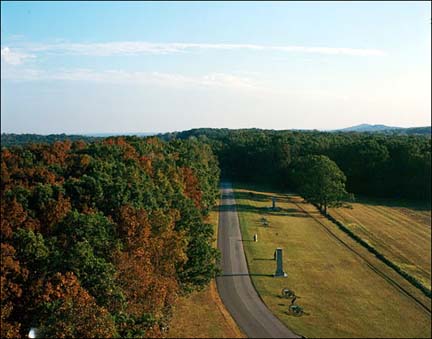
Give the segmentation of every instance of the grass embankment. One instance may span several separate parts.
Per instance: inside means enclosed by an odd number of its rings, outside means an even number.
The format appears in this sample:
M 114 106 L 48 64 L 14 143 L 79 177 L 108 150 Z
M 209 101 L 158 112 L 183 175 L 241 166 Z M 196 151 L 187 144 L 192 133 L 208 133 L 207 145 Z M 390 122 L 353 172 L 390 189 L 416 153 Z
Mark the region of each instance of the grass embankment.
M 225 308 L 220 298 L 217 290 L 215 281 L 213 279 L 210 286 L 199 292 L 194 292 L 190 295 L 185 297 L 180 297 L 173 311 L 173 317 L 170 324 L 170 330 L 167 338 L 244 338 L 244 336 L 229 313 Z M 216 247 L 218 216 L 218 211 L 216 210 L 210 213 L 208 222 L 214 225 L 215 235 L 214 247 Z
M 352 209 L 344 208 L 330 209 L 330 214 L 397 265 L 423 283 L 427 288 L 431 289 L 431 206 L 419 204 L 415 205 L 407 203 L 391 204 L 384 200 L 361 200 L 357 203 L 352 203 Z
M 430 323 L 431 315 L 421 304 L 430 310 L 430 300 L 418 290 L 366 250 L 319 213 L 314 206 L 303 202 L 301 198 L 297 196 L 236 189 L 236 197 L 245 250 L 253 283 L 264 301 L 274 314 L 296 332 L 308 337 L 430 337 L 431 327 Z M 286 311 L 290 302 L 279 297 L 281 289 L 285 287 L 293 289 L 298 297 L 297 304 L 303 306 L 307 314 L 301 317 L 289 316 Z M 275 269 L 275 263 L 272 259 L 276 247 L 284 248 L 284 266 L 289 278 L 275 278 L 253 274 L 273 274 Z M 277 213 L 266 210 L 271 204 L 270 196 L 277 195 L 277 206 L 281 208 Z M 269 221 L 269 227 L 263 226 L 260 220 L 263 216 Z M 254 233 L 258 233 L 258 242 L 247 241 L 252 239 Z

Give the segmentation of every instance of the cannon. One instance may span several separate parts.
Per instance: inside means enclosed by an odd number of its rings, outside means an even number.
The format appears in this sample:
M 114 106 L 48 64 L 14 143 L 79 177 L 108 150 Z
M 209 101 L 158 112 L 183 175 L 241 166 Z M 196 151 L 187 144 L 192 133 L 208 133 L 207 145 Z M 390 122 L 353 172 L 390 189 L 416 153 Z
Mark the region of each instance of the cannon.
M 288 310 L 288 314 L 295 316 L 302 316 L 304 312 L 303 307 L 302 307 L 298 305 L 290 305 Z
M 282 297 L 287 298 L 291 298 L 295 297 L 295 292 L 287 288 L 283 288 L 281 293 Z
M 304 311 L 303 307 L 300 306 L 295 304 L 297 298 L 294 294 L 293 300 L 292 298 L 291 304 L 288 309 L 288 312 L 287 312 L 289 315 L 298 316 L 296 317 L 301 316 L 304 314 Z

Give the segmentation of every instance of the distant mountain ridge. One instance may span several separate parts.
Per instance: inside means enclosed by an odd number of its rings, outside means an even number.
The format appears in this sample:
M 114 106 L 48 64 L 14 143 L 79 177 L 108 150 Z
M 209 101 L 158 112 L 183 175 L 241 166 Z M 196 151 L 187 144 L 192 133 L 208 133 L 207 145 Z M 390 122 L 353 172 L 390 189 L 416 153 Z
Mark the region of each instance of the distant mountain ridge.
M 402 129 L 402 127 L 386 126 L 387 125 L 377 124 L 374 125 L 370 124 L 360 124 L 355 126 L 354 126 L 336 130 L 336 131 L 349 132 L 373 132 L 378 131 L 389 130 Z
M 431 135 L 431 126 L 414 127 L 406 128 L 402 127 L 388 126 L 380 124 L 374 124 L 376 125 L 368 124 L 362 124 L 342 129 L 332 130 L 332 132 L 358 132 L 375 133 L 398 134 L 408 134 L 406 135 L 414 134 Z

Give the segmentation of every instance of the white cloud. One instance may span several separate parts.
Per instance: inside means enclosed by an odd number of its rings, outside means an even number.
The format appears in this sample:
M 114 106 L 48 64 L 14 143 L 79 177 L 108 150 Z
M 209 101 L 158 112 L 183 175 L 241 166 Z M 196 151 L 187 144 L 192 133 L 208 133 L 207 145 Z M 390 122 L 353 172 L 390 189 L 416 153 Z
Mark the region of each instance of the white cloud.
M 267 90 L 257 80 L 247 77 L 224 73 L 212 73 L 199 76 L 191 76 L 175 73 L 145 72 L 131 72 L 120 70 L 115 70 L 97 71 L 89 69 L 66 69 L 54 71 L 46 71 L 35 69 L 7 69 L 2 72 L 2 79 L 21 81 L 59 80 L 66 81 L 83 81 L 107 83 L 120 84 L 132 84 L 136 85 L 143 84 L 157 85 L 181 88 L 193 87 L 208 88 L 225 88 L 249 90 Z
M 178 53 L 196 50 L 237 50 L 260 51 L 274 51 L 292 53 L 305 53 L 335 55 L 370 56 L 381 56 L 386 55 L 382 50 L 363 48 L 327 47 L 305 46 L 277 45 L 241 44 L 196 43 L 157 43 L 137 41 L 124 41 L 122 42 L 84 43 L 67 43 L 37 44 L 30 44 L 24 47 L 27 51 L 36 52 L 47 52 L 93 56 L 131 55 L 154 54 L 161 54 Z
M 5 48 L 1 48 L 1 59 L 5 61 L 7 63 L 13 65 L 17 65 L 22 64 L 25 59 L 31 58 L 35 58 L 35 56 L 34 55 L 20 52 L 13 51 L 8 47 L 3 47 Z

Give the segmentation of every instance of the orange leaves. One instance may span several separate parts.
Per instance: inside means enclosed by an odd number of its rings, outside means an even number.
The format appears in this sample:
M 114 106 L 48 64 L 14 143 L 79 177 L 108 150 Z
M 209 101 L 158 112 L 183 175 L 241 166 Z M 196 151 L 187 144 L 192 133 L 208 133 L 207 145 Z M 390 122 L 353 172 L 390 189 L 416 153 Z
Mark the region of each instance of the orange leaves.
M 137 210 L 129 205 L 125 205 L 120 208 L 118 225 L 118 229 L 120 237 L 125 241 L 125 243 L 129 249 L 134 249 L 138 247 L 142 247 L 148 244 L 151 231 L 151 227 L 149 223 L 147 213 L 142 209 Z
M 20 332 L 21 324 L 20 324 L 16 322 L 12 322 L 8 319 L 12 311 L 13 307 L 11 303 L 7 303 L 7 304 L 2 305 L 1 310 L 1 338 L 16 338 L 20 337 Z
M 39 183 L 43 183 L 53 185 L 57 183 L 57 179 L 55 174 L 45 167 L 39 166 L 30 171 L 30 169 L 27 171 L 28 175 L 31 179 L 32 184 Z M 59 178 L 60 180 L 58 181 L 62 182 L 64 178 Z
M 138 160 L 139 156 L 134 147 L 125 140 L 124 137 L 113 137 L 105 139 L 102 143 L 102 144 L 107 145 L 114 145 L 119 147 L 123 152 L 123 159 L 126 160 Z
M 85 141 L 81 140 L 76 140 L 78 141 L 74 141 L 71 146 L 72 150 L 81 150 L 85 148 L 86 148 L 87 144 Z
M 78 295 L 80 287 L 79 283 L 76 277 L 73 273 L 69 272 L 64 275 L 57 273 L 45 284 L 44 293 L 41 297 L 41 301 L 46 302 L 51 302 L 60 299 L 64 298 L 65 299 L 75 297 Z M 86 293 L 80 296 L 87 301 L 92 298 Z
M 71 150 L 72 143 L 67 140 L 65 141 L 56 141 L 52 145 L 38 144 L 31 144 L 27 147 L 32 151 L 32 153 L 36 155 L 38 159 L 42 160 L 46 164 L 51 165 L 56 164 L 63 165 L 65 162 Z
M 1 243 L 1 255 L 2 259 L 1 272 L 1 300 L 4 301 L 11 297 L 20 297 L 22 293 L 22 289 L 15 281 L 18 279 L 26 279 L 28 275 L 28 271 L 26 269 L 22 269 L 18 260 L 16 260 L 15 256 L 16 250 L 10 245 L 5 243 Z
M 1 177 L 1 190 L 3 191 L 7 189 L 8 185 L 10 182 L 10 173 L 7 166 L 5 161 L 2 158 L 1 165 L 0 173 Z M 3 151 L 2 154 L 3 156 Z
M 68 272 L 64 275 L 58 273 L 45 283 L 43 294 L 40 297 L 40 302 L 47 306 L 50 311 L 45 316 L 44 322 L 41 325 L 41 330 L 44 336 L 61 338 L 74 337 L 84 337 L 91 338 L 116 336 L 116 331 L 114 322 L 105 308 L 98 306 L 95 300 L 86 290 L 82 288 L 76 276 L 72 272 Z
M 56 163 L 58 163 L 62 165 L 64 164 L 69 152 L 70 152 L 72 144 L 70 141 L 67 140 L 62 142 L 58 141 L 53 144 L 52 149 L 56 159 Z
M 134 315 L 138 316 L 144 312 L 162 316 L 162 310 L 175 300 L 178 290 L 176 271 L 176 265 L 186 260 L 185 252 L 186 244 L 183 240 L 184 235 L 174 231 L 174 219 L 177 213 L 162 214 L 162 210 L 155 212 L 149 217 L 143 209 L 135 209 L 130 206 L 123 206 L 120 210 L 119 225 L 121 233 L 125 238 L 127 246 L 124 252 L 120 253 L 117 257 L 116 267 L 118 271 L 118 280 L 128 300 L 127 312 Z
M 161 145 L 161 140 L 156 137 L 148 137 L 147 139 L 146 137 L 146 142 L 148 145 L 159 146 Z
M 192 169 L 188 167 L 181 167 L 180 170 L 182 174 L 185 187 L 185 195 L 194 201 L 196 207 L 200 208 L 201 204 L 202 193 L 199 187 L 199 182 Z
M 6 201 L 2 200 L 1 207 L 1 236 L 7 239 L 11 238 L 14 230 L 22 225 L 27 218 L 27 212 L 23 208 L 21 204 L 14 198 L 12 201 Z
M 10 245 L 5 243 L 1 243 L 1 254 L 2 262 L 0 270 L 1 274 L 0 280 L 1 302 L 1 338 L 14 338 L 19 337 L 20 324 L 9 319 L 14 307 L 14 306 L 22 295 L 22 289 L 19 282 L 25 280 L 28 275 L 28 271 L 20 267 L 19 261 L 15 259 L 15 249 Z
M 79 162 L 80 160 L 80 166 L 84 168 L 84 169 L 89 165 L 91 161 L 91 157 L 89 155 L 85 154 L 81 156 Z
M 128 300 L 127 307 L 127 313 L 135 315 L 139 315 L 143 312 L 150 311 L 153 306 L 151 302 L 147 297 L 149 289 L 154 283 L 154 269 L 151 263 L 150 257 L 150 253 L 145 251 L 145 249 L 139 249 L 131 253 L 123 252 L 119 254 L 116 261 L 116 266 L 118 273 L 118 281 Z
M 141 156 L 140 159 L 140 164 L 141 166 L 147 174 L 151 176 L 153 174 L 153 170 L 152 161 L 151 157 L 147 156 Z
M 50 228 L 57 223 L 63 219 L 71 210 L 71 204 L 70 199 L 66 197 L 60 192 L 57 200 L 51 200 L 48 204 L 48 208 L 44 211 L 45 227 L 49 228 L 47 229 L 48 233 Z

